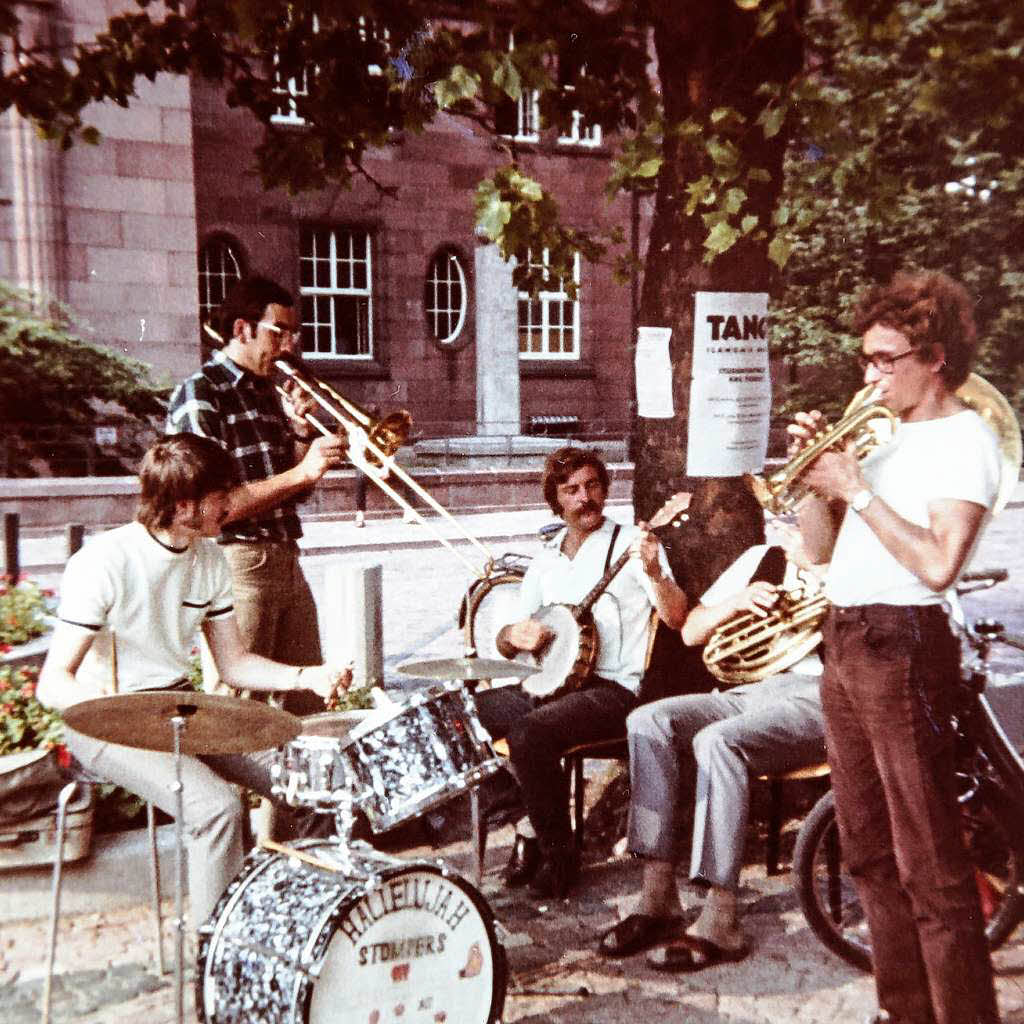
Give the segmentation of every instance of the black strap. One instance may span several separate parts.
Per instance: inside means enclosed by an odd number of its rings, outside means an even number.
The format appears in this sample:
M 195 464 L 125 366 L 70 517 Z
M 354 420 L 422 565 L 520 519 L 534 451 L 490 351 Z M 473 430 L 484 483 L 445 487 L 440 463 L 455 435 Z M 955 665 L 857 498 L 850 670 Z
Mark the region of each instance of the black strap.
M 778 545 L 769 546 L 751 577 L 750 582 L 764 581 L 777 586 L 782 586 L 785 575 L 787 561 L 784 549 Z
M 602 575 L 608 572 L 612 559 L 615 544 L 619 533 L 621 529 L 621 525 L 616 523 L 613 529 L 611 540 L 609 545 Z

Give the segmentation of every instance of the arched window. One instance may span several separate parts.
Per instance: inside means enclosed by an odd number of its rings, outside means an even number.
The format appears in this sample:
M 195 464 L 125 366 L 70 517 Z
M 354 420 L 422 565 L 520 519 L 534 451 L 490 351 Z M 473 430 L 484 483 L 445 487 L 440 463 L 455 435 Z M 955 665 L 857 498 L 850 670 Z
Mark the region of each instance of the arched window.
M 214 321 L 228 289 L 233 283 L 243 277 L 244 271 L 240 245 L 233 239 L 225 236 L 215 236 L 203 243 L 198 252 L 199 311 L 201 324 L 209 324 L 215 327 Z
M 450 346 L 455 344 L 465 325 L 468 299 L 466 274 L 458 253 L 454 249 L 447 247 L 438 251 L 431 260 L 426 278 L 424 296 L 426 318 L 433 337 L 440 346 Z

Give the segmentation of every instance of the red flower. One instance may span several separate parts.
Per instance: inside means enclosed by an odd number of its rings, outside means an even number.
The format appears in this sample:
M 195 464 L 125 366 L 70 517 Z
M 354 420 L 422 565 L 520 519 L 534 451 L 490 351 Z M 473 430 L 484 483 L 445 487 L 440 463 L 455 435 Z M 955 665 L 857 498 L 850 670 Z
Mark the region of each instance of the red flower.
M 33 697 L 36 691 L 36 683 L 32 682 L 26 682 L 22 688 L 23 695 L 27 697 Z
M 61 768 L 66 770 L 71 768 L 71 756 L 66 746 L 62 744 L 57 744 L 56 746 L 58 761 Z
M 0 712 L 9 715 L 14 713 L 15 707 L 13 703 L 8 702 L 0 705 Z
M 41 590 L 41 594 L 46 597 L 55 597 L 55 590 L 52 588 L 45 588 Z

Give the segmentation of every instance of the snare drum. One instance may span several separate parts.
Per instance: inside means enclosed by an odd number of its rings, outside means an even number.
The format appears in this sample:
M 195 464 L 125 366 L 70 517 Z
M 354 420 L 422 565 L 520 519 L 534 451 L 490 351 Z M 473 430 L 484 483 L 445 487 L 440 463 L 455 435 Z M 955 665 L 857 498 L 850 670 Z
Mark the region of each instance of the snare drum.
M 340 791 L 354 783 L 355 779 L 342 750 L 351 730 L 369 715 L 367 711 L 321 713 L 302 718 L 301 734 L 282 747 L 271 770 L 277 790 L 292 805 L 330 813 L 338 808 Z M 359 792 L 352 792 L 353 800 L 358 802 Z
M 199 930 L 196 995 L 199 1019 L 207 1024 L 449 1024 L 495 1024 L 503 1010 L 506 974 L 504 950 L 496 941 L 493 918 L 482 896 L 465 881 L 432 863 L 399 861 L 357 844 L 357 877 L 307 863 L 283 853 L 255 849 L 221 899 L 210 921 Z M 328 864 L 337 864 L 337 844 L 327 840 L 306 840 L 295 848 Z
M 358 807 L 365 815 L 374 831 L 381 832 L 420 815 L 484 780 L 501 766 L 490 746 L 490 738 L 480 723 L 472 695 L 457 681 L 416 693 L 389 709 L 379 709 L 351 731 L 343 752 L 352 773 L 352 784 Z

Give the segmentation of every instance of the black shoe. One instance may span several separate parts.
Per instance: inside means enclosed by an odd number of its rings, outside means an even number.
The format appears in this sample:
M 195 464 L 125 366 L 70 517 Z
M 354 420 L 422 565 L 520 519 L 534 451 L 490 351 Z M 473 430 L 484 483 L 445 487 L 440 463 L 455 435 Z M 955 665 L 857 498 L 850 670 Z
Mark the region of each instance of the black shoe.
M 547 898 L 564 899 L 577 881 L 579 870 L 578 861 L 574 853 L 547 854 L 529 884 L 529 891 L 533 896 Z
M 512 854 L 503 874 L 504 884 L 511 888 L 523 886 L 533 879 L 541 863 L 541 855 L 539 841 L 535 838 L 516 834 Z
M 599 940 L 598 951 L 603 955 L 609 957 L 626 957 L 645 950 L 671 936 L 681 925 L 682 919 L 679 915 L 659 916 L 635 913 L 629 915 L 605 932 Z

